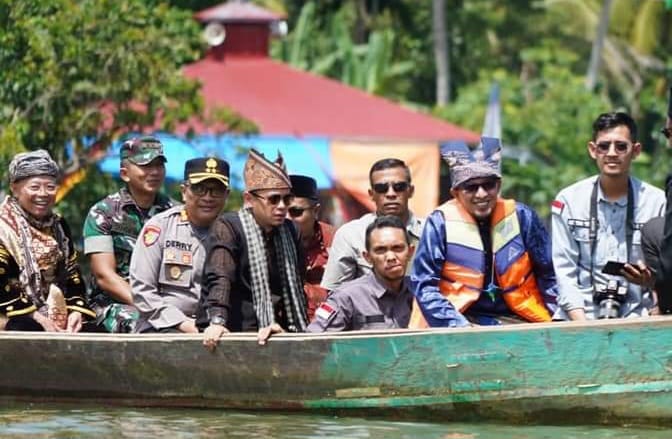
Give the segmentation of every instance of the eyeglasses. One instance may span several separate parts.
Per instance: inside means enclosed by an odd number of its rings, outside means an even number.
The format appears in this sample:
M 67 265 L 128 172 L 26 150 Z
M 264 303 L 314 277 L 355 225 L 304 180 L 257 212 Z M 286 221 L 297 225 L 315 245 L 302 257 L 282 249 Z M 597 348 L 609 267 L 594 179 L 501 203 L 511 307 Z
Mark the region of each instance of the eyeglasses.
M 205 196 L 209 192 L 213 198 L 222 198 L 226 195 L 228 191 L 227 187 L 223 185 L 219 185 L 207 186 L 204 184 L 198 183 L 200 184 L 187 184 L 193 194 L 199 197 Z
M 279 194 L 274 194 L 266 197 L 255 192 L 249 192 L 254 196 L 261 199 L 266 200 L 270 205 L 274 206 L 279 204 L 281 200 L 286 207 L 292 202 L 294 198 L 294 194 L 287 194 L 283 195 Z
M 660 132 L 669 140 L 672 135 L 672 129 L 667 127 L 660 129 Z
M 598 153 L 608 153 L 612 144 L 614 144 L 615 151 L 620 154 L 627 152 L 630 146 L 630 143 L 622 141 L 602 141 L 595 144 Z
M 52 183 L 42 184 L 36 183 L 32 183 L 26 186 L 29 191 L 34 192 L 39 192 L 43 190 L 46 193 L 50 195 L 57 193 L 58 189 L 58 185 Z
M 396 194 L 397 193 L 403 192 L 409 189 L 410 185 L 407 181 L 402 181 L 398 182 L 391 183 L 387 182 L 383 183 L 379 183 L 373 184 L 372 188 L 376 193 L 381 194 L 385 194 L 389 191 L 390 185 Z
M 479 188 L 483 188 L 487 193 L 493 190 L 497 187 L 498 180 L 488 180 L 483 182 L 477 183 L 476 182 L 472 183 L 467 183 L 463 184 L 460 188 L 466 192 L 472 193 L 476 193 L 479 189 Z
M 295 218 L 299 217 L 303 215 L 304 211 L 308 210 L 310 208 L 294 207 L 290 207 L 288 210 L 289 215 L 293 218 Z

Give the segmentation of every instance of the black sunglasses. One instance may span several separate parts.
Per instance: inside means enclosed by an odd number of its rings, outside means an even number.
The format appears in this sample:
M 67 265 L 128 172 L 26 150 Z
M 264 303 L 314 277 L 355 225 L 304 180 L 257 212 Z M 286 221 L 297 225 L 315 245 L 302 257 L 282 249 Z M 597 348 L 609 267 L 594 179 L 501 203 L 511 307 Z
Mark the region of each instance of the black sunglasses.
M 672 134 L 672 129 L 670 128 L 664 127 L 666 128 L 662 128 L 660 131 L 667 139 L 671 139 L 670 138 Z
M 196 184 L 187 184 L 187 185 L 193 194 L 199 197 L 205 196 L 209 192 L 213 198 L 223 198 L 227 194 L 228 190 L 227 186 L 221 185 L 212 185 L 210 186 L 200 183 Z
M 290 217 L 295 218 L 302 216 L 305 211 L 309 209 L 309 208 L 294 207 L 290 207 L 288 210 Z
M 289 194 L 283 195 L 279 194 L 275 194 L 268 196 L 264 196 L 259 194 L 255 192 L 249 192 L 254 196 L 261 199 L 266 200 L 269 204 L 273 206 L 278 205 L 281 200 L 286 207 L 292 202 L 294 198 L 294 194 Z
M 607 153 L 609 150 L 612 144 L 614 144 L 615 150 L 618 153 L 624 153 L 629 149 L 630 143 L 622 141 L 615 141 L 611 142 L 607 141 L 602 141 L 597 143 L 596 142 L 596 147 L 599 153 Z
M 477 183 L 476 182 L 472 183 L 467 183 L 463 184 L 460 188 L 465 191 L 471 193 L 475 193 L 480 189 L 478 188 L 483 188 L 487 192 L 494 190 L 497 186 L 498 180 L 488 180 L 488 181 Z
M 402 181 L 398 182 L 391 183 L 387 182 L 383 183 L 379 183 L 373 184 L 372 188 L 376 193 L 381 194 L 385 194 L 389 191 L 390 185 L 396 194 L 397 193 L 403 192 L 409 189 L 410 185 L 407 181 Z

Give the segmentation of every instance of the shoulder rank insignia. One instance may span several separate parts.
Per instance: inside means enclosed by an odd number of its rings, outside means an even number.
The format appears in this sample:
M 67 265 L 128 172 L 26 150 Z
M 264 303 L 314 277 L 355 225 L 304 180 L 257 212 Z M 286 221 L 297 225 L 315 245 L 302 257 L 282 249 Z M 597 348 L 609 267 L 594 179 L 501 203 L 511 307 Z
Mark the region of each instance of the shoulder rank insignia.
M 162 230 L 158 226 L 150 225 L 145 228 L 142 237 L 142 241 L 146 247 L 153 245 L 158 239 Z

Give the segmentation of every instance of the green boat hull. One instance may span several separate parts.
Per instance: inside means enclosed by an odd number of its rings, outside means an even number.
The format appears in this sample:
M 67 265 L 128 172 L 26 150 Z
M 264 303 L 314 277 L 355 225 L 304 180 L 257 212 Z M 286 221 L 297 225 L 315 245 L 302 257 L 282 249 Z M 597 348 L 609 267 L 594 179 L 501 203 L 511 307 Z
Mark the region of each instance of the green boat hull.
M 0 332 L 0 396 L 7 401 L 69 401 L 150 406 L 174 406 L 242 409 L 313 410 L 362 414 L 362 410 L 378 415 L 401 416 L 448 421 L 485 419 L 515 422 L 672 424 L 672 318 L 659 318 L 579 323 L 528 324 L 499 327 L 420 331 L 358 332 L 329 335 L 283 334 L 272 338 L 266 346 L 257 346 L 254 334 L 235 334 L 223 339 L 214 354 L 204 350 L 199 335 L 52 335 Z

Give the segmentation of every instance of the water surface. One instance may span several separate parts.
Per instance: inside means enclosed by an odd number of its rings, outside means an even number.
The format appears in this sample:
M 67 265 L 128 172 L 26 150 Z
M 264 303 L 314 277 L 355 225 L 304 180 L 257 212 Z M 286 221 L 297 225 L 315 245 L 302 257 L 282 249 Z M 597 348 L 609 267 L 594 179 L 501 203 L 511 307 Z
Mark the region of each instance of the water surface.
M 400 422 L 389 420 L 290 413 L 244 412 L 213 410 L 100 407 L 73 408 L 72 406 L 17 404 L 0 408 L 0 437 L 5 438 L 105 438 L 109 437 L 140 438 L 162 437 L 169 438 L 264 438 L 299 439 L 318 438 L 463 439 L 483 439 L 487 438 L 516 439 L 568 438 L 613 439 L 629 438 L 660 439 L 672 437 L 672 432 L 666 429 L 632 426 L 513 426 L 489 423 L 452 423 Z

